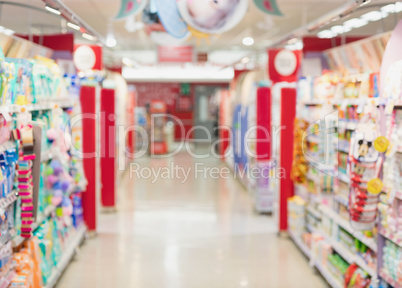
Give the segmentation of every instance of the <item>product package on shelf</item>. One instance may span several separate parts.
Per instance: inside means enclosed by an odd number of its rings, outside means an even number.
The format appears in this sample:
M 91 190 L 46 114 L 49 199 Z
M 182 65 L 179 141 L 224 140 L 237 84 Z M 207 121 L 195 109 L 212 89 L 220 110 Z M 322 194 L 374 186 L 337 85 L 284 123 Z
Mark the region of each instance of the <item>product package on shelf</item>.
M 81 192 L 85 190 L 86 181 L 79 153 L 73 154 L 73 149 L 82 150 L 82 127 L 79 122 L 75 127 L 71 127 L 70 119 L 80 113 L 80 108 L 77 87 L 66 86 L 57 64 L 53 60 L 38 58 L 30 60 L 5 58 L 0 55 L 0 204 L 0 287 L 43 287 L 47 285 L 53 286 L 84 236 L 86 230 L 83 216 Z M 77 94 L 69 99 L 69 92 L 73 91 Z

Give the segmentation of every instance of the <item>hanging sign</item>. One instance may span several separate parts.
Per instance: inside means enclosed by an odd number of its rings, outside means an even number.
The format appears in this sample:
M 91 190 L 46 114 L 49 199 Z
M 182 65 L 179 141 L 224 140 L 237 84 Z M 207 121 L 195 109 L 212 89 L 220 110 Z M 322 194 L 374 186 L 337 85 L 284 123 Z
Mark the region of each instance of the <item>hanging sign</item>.
M 243 19 L 248 10 L 249 0 L 224 0 L 220 1 L 212 0 L 177 0 L 177 5 L 181 15 L 188 25 L 201 32 L 212 34 L 219 34 L 232 29 Z
M 296 82 L 301 62 L 301 50 L 296 51 L 280 50 L 269 50 L 268 52 L 269 58 L 268 56 L 269 61 L 268 66 L 269 78 L 274 82 Z
M 142 11 L 145 7 L 147 3 L 147 0 L 121 0 L 120 10 L 114 19 L 116 20 L 120 20 L 126 18 L 130 16 L 136 15 L 142 12 Z
M 189 33 L 187 25 L 184 21 L 180 14 L 178 9 L 176 0 L 154 0 L 157 7 L 157 12 L 160 20 L 165 29 L 168 33 L 174 37 L 179 39 L 185 37 Z
M 283 16 L 282 12 L 280 11 L 276 2 L 276 0 L 254 0 L 255 5 L 261 10 L 266 13 L 269 14 L 279 16 Z
M 102 47 L 97 45 L 75 45 L 74 50 L 74 63 L 78 71 L 86 72 L 90 70 L 103 70 L 102 51 Z

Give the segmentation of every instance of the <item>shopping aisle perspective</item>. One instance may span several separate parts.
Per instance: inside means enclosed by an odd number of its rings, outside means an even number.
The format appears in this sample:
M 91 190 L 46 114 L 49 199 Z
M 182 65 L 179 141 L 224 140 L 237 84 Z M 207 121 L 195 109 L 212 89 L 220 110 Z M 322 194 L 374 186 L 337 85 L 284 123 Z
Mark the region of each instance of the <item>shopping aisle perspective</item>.
M 59 283 L 59 288 L 78 287 L 92 287 L 201 288 L 232 288 L 237 287 L 268 288 L 295 288 L 328 287 L 324 280 L 309 266 L 306 260 L 289 239 L 277 236 L 277 227 L 273 216 L 260 215 L 253 210 L 252 199 L 236 179 L 216 179 L 200 177 L 196 180 L 194 167 L 197 162 L 204 167 L 223 167 L 218 159 L 195 160 L 184 152 L 170 159 L 141 159 L 137 162 L 146 168 L 168 167 L 173 163 L 186 169 L 191 168 L 191 174 L 185 182 L 181 183 L 182 179 L 159 179 L 152 183 L 153 179 L 136 178 L 127 171 L 119 187 L 119 211 L 115 214 L 102 214 L 99 219 L 97 238 L 85 242 L 76 260 L 72 262 Z

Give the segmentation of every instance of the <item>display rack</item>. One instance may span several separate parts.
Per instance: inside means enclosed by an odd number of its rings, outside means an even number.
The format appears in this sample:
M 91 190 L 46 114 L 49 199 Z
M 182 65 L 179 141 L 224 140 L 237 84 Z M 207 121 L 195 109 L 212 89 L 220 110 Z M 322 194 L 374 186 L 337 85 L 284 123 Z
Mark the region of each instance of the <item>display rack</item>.
M 56 268 L 52 270 L 52 274 L 45 288 L 51 288 L 55 286 L 63 273 L 74 256 L 77 250 L 83 241 L 85 237 L 87 229 L 85 225 L 82 225 L 75 233 L 75 235 L 71 236 L 73 238 L 68 240 L 67 247 L 63 252 L 62 256 Z

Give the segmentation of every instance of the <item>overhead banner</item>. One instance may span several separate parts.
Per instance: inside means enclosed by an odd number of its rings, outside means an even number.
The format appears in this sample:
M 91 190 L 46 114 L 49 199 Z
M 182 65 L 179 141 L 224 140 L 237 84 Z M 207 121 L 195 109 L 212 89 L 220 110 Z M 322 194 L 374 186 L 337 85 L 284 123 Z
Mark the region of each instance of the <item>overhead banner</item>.
M 279 16 L 283 16 L 283 13 L 280 11 L 276 2 L 276 0 L 254 0 L 255 5 L 261 10 L 266 13 L 272 15 Z
M 179 39 L 186 37 L 189 32 L 187 25 L 184 21 L 179 12 L 177 5 L 176 0 L 155 0 L 157 8 L 157 12 L 160 20 L 162 24 L 168 33 L 172 36 Z
M 211 34 L 219 34 L 230 30 L 240 23 L 248 11 L 249 0 L 227 0 L 223 1 L 187 0 L 177 0 L 177 3 L 179 11 L 184 20 L 188 25 L 201 32 Z
M 147 3 L 147 0 L 121 0 L 120 10 L 114 19 L 116 20 L 120 20 L 125 18 L 139 14 L 145 7 Z
M 158 62 L 160 63 L 164 62 L 175 63 L 180 63 L 193 62 L 194 60 L 194 50 L 192 46 L 158 46 Z

